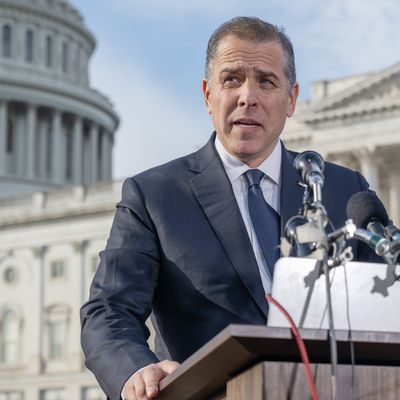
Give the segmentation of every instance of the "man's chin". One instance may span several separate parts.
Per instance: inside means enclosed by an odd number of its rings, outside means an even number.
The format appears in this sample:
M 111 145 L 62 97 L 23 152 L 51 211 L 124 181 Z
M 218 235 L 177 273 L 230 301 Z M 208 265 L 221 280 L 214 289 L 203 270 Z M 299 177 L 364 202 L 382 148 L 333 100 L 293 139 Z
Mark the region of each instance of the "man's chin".
M 254 143 L 251 143 L 247 141 L 242 142 L 237 144 L 230 152 L 237 158 L 248 165 L 252 168 L 256 168 L 260 164 L 269 157 L 275 146 L 272 143 L 271 146 L 267 148 L 261 148 Z
M 258 158 L 260 156 L 257 151 L 254 150 L 256 149 L 252 149 L 247 146 L 243 146 L 235 149 L 232 153 L 234 156 L 243 162 L 247 164 L 253 160 Z

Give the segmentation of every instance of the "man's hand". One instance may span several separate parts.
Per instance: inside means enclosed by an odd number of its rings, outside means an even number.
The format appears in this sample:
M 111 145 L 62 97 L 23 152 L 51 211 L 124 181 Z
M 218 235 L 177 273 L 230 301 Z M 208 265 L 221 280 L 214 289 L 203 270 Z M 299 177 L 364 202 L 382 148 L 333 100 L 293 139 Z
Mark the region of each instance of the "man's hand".
M 157 397 L 159 390 L 159 382 L 166 376 L 174 371 L 180 364 L 174 361 L 169 360 L 165 360 L 158 363 L 149 365 L 141 369 L 135 373 L 126 381 L 122 390 L 122 400 L 147 400 Z

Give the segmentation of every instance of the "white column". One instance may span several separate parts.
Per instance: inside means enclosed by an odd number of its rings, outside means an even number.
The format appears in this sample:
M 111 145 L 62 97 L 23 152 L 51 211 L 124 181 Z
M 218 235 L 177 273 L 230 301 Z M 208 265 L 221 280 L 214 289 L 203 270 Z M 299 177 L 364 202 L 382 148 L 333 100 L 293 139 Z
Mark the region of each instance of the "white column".
M 108 154 L 108 174 L 107 176 L 108 180 L 112 180 L 113 162 L 113 151 L 114 137 L 112 133 L 109 133 L 108 136 L 109 147 Z
M 73 183 L 77 185 L 82 184 L 83 172 L 83 122 L 82 118 L 77 115 L 75 117 L 73 131 L 73 162 L 72 171 Z
M 51 163 L 52 173 L 52 181 L 60 183 L 63 181 L 64 164 L 63 166 L 63 152 L 62 139 L 62 116 L 60 110 L 53 109 L 52 128 L 52 159 Z
M 17 110 L 16 115 L 16 120 L 15 132 L 13 132 L 15 135 L 15 150 L 13 156 L 13 169 L 17 176 L 24 177 L 27 166 L 26 163 L 27 162 L 25 149 L 26 135 L 26 119 L 25 115 Z
M 360 161 L 361 172 L 370 184 L 371 189 L 378 191 L 379 189 L 379 162 L 377 156 L 373 150 L 363 148 L 357 154 Z
M 26 129 L 27 134 L 26 143 L 26 171 L 28 179 L 33 179 L 35 176 L 35 167 L 36 163 L 35 156 L 37 153 L 37 148 L 36 146 L 38 142 L 36 133 L 37 129 L 37 107 L 29 103 L 27 109 L 26 123 L 27 123 Z
M 395 225 L 399 226 L 400 222 L 400 175 L 398 168 L 390 168 L 389 177 L 389 203 L 390 207 L 389 214 Z
M 80 343 L 80 329 L 79 310 L 83 303 L 87 299 L 83 297 L 83 287 L 85 284 L 84 276 L 86 255 L 88 243 L 87 241 L 78 241 L 72 243 L 73 253 L 73 258 L 72 262 L 74 266 L 70 271 L 70 278 L 72 282 L 75 282 L 76 294 L 70 304 L 72 307 L 70 331 L 69 356 L 69 366 L 70 370 L 78 372 L 84 370 L 84 361 Z
M 90 177 L 91 179 L 90 170 L 90 166 L 91 162 L 90 155 L 91 150 L 90 145 L 90 137 L 85 128 L 84 131 L 84 136 L 83 155 L 84 153 L 83 160 L 84 167 L 83 170 L 84 170 L 83 183 L 86 185 L 90 183 Z
M 107 168 L 108 148 L 108 144 L 107 133 L 104 128 L 100 132 L 101 142 L 101 180 L 104 181 L 106 180 L 107 172 Z
M 6 152 L 7 132 L 7 120 L 8 112 L 7 114 L 8 105 L 6 101 L 2 100 L 1 102 L 0 100 L 0 175 L 4 175 L 6 170 Z
M 42 321 L 44 296 L 45 287 L 44 286 L 44 259 L 47 248 L 45 247 L 36 247 L 31 248 L 32 260 L 31 259 L 32 267 L 35 272 L 31 284 L 33 296 L 34 300 L 31 305 L 30 315 L 27 315 L 25 319 L 29 321 L 30 331 L 30 336 L 27 340 L 28 345 L 25 349 L 28 361 L 26 367 L 28 373 L 39 375 L 43 370 L 43 325 Z
M 46 148 L 47 144 L 47 140 L 46 136 L 48 128 L 48 120 L 40 119 L 38 125 L 38 150 L 37 154 L 38 156 L 37 160 L 38 170 L 38 177 L 43 180 L 46 179 L 46 162 L 47 152 Z
M 112 160 L 112 139 L 110 133 L 103 129 L 102 134 L 102 158 L 101 156 L 102 162 L 102 180 L 107 181 L 107 180 L 111 180 Z
M 93 121 L 90 128 L 90 137 L 91 161 L 90 171 L 91 177 L 90 181 L 91 183 L 95 183 L 99 180 L 98 173 L 98 157 L 99 159 L 98 150 L 99 127 Z

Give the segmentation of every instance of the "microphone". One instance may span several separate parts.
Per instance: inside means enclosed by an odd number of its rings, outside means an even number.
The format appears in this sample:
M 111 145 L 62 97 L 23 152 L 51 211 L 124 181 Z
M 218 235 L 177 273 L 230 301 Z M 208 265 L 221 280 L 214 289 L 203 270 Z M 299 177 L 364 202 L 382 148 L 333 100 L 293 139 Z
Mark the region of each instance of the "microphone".
M 319 183 L 322 187 L 324 182 L 324 177 L 323 173 L 325 164 L 323 159 L 320 154 L 314 151 L 306 151 L 297 155 L 297 156 L 294 162 L 294 168 L 301 176 L 305 183 L 311 186 L 315 183 Z
M 361 228 L 357 228 L 352 236 L 364 242 L 379 256 L 386 257 L 384 256 L 390 255 L 394 250 L 391 248 L 389 240 L 381 236 L 371 232 L 368 230 Z
M 346 211 L 348 218 L 351 218 L 356 226 L 362 228 L 367 229 L 380 236 L 388 236 L 384 229 L 389 223 L 389 218 L 384 206 L 377 196 L 373 193 L 368 191 L 363 191 L 354 194 L 349 200 L 346 207 Z M 400 231 L 399 233 L 399 240 L 400 238 Z M 398 228 L 392 227 L 396 229 Z
M 386 226 L 384 230 L 385 230 L 385 236 L 389 239 L 395 241 L 400 241 L 400 231 L 397 227 L 392 224 L 390 224 Z
M 324 183 L 324 169 L 325 163 L 321 155 L 314 151 L 306 151 L 297 155 L 295 159 L 293 164 L 294 168 L 300 175 L 305 183 L 310 187 L 311 187 L 314 193 L 315 201 L 321 201 L 321 190 Z
M 390 221 L 384 206 L 377 196 L 373 192 L 363 191 L 354 194 L 349 200 L 346 208 L 347 216 L 352 219 L 356 226 L 363 228 L 356 230 L 355 237 L 364 241 L 379 255 L 384 257 L 397 259 L 400 248 L 400 231 Z
M 300 240 L 298 232 L 298 228 L 306 226 L 309 222 L 307 218 L 299 215 L 295 215 L 288 220 L 285 229 L 284 235 L 292 247 L 292 248 L 288 255 L 291 256 L 306 257 L 310 255 L 315 249 L 315 242 L 304 242 Z

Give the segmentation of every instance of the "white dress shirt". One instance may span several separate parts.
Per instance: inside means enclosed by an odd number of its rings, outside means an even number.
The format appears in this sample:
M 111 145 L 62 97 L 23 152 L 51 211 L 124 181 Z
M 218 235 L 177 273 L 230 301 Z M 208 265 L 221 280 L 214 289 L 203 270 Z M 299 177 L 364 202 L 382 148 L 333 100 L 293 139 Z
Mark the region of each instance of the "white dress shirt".
M 225 170 L 232 185 L 233 191 L 246 228 L 254 253 L 258 266 L 265 293 L 271 293 L 272 279 L 265 259 L 259 244 L 249 213 L 247 195 L 248 191 L 246 179 L 243 175 L 247 170 L 251 169 L 249 166 L 232 155 L 225 149 L 216 135 L 215 143 L 216 149 L 222 161 Z M 279 140 L 270 156 L 256 168 L 260 170 L 265 174 L 260 183 L 264 198 L 271 207 L 280 215 L 280 193 L 281 171 L 281 143 Z

